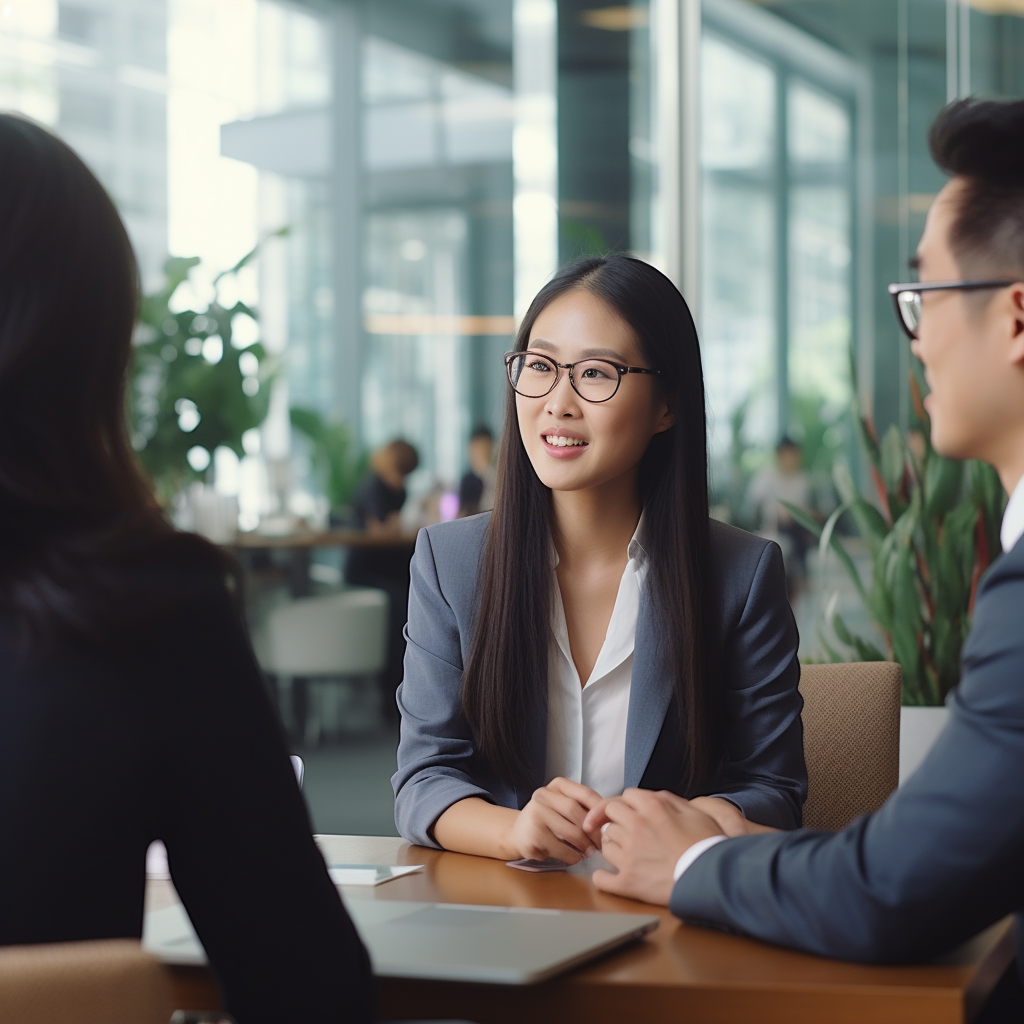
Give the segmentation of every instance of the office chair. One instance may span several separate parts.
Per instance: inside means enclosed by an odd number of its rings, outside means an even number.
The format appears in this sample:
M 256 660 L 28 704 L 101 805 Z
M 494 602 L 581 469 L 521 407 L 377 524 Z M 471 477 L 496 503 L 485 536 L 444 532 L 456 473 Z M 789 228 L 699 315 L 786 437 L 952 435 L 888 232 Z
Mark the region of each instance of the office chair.
M 803 827 L 839 831 L 859 816 L 878 810 L 898 785 L 901 690 L 901 667 L 889 661 L 839 664 L 812 664 L 802 666 L 799 689 L 805 701 L 802 715 L 809 790 L 803 813 Z
M 370 588 L 350 588 L 335 594 L 297 599 L 271 610 L 266 622 L 261 663 L 267 673 L 278 678 L 291 678 L 293 682 L 314 679 L 372 679 L 383 670 L 386 661 L 389 600 L 385 591 Z M 322 726 L 317 717 L 297 722 L 297 727 L 308 743 L 316 743 Z M 306 719 L 306 708 L 302 706 L 296 709 L 296 718 Z

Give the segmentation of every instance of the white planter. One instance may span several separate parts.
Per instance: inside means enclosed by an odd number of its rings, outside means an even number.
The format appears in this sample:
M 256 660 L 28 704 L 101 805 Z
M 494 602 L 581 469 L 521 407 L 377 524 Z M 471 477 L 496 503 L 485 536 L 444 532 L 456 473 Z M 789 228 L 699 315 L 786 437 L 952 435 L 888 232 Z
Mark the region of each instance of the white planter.
M 947 707 L 911 707 L 903 706 L 901 710 L 901 720 L 899 762 L 899 782 L 900 786 L 913 773 L 925 758 L 947 721 L 949 712 Z

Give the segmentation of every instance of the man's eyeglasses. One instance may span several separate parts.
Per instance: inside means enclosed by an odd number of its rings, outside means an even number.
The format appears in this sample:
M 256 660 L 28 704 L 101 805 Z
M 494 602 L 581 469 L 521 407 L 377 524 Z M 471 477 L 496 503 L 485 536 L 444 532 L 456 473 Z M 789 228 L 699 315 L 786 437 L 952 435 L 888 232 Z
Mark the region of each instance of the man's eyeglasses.
M 962 281 L 915 283 L 893 283 L 888 286 L 888 292 L 892 296 L 897 317 L 905 333 L 912 339 L 917 339 L 922 309 L 922 300 L 921 293 L 928 291 L 997 289 L 1009 286 L 1017 282 L 1010 280 L 960 280 Z
M 606 402 L 614 396 L 623 377 L 629 373 L 659 375 L 661 371 L 648 368 L 620 365 L 604 359 L 587 359 L 568 364 L 560 364 L 548 357 L 531 351 L 519 351 L 504 354 L 504 359 L 510 384 L 517 393 L 525 397 L 538 398 L 549 394 L 558 382 L 561 368 L 567 370 L 571 386 L 582 399 L 594 403 Z

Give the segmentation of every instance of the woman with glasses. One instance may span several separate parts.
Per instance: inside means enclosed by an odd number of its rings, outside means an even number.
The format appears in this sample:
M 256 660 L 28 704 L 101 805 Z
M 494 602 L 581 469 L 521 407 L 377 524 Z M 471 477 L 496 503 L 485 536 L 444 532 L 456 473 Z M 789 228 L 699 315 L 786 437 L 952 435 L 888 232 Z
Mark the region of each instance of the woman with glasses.
M 398 830 L 411 842 L 505 859 L 579 861 L 596 847 L 581 825 L 600 797 L 631 787 L 666 789 L 694 799 L 728 831 L 749 820 L 786 829 L 799 826 L 806 786 L 798 685 L 797 639 L 778 546 L 709 519 L 705 402 L 699 346 L 690 313 L 680 293 L 660 271 L 632 257 L 585 258 L 564 268 L 537 295 L 520 326 L 516 349 L 505 357 L 509 386 L 493 512 L 421 530 L 413 560 L 405 676 L 398 696 L 403 723 L 394 782 Z
M 167 846 L 171 875 L 219 981 L 225 1007 L 239 1023 L 369 1021 L 373 1002 L 370 962 L 319 855 L 276 717 L 234 605 L 231 566 L 216 548 L 195 536 L 177 533 L 166 523 L 133 456 L 124 419 L 125 393 L 138 297 L 136 259 L 117 212 L 99 182 L 67 146 L 39 126 L 18 117 L 0 114 L 0 822 L 0 946 L 142 935 L 146 848 L 158 838 Z

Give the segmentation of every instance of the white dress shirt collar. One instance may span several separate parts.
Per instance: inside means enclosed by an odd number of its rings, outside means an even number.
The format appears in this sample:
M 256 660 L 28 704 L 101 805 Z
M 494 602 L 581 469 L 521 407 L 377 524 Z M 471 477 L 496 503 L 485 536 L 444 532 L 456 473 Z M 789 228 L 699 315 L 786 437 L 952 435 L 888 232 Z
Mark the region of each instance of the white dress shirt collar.
M 1001 544 L 1004 552 L 1008 552 L 1013 548 L 1024 533 L 1024 476 L 1015 487 L 1010 497 L 1005 510 L 1002 522 L 1000 536 Z

